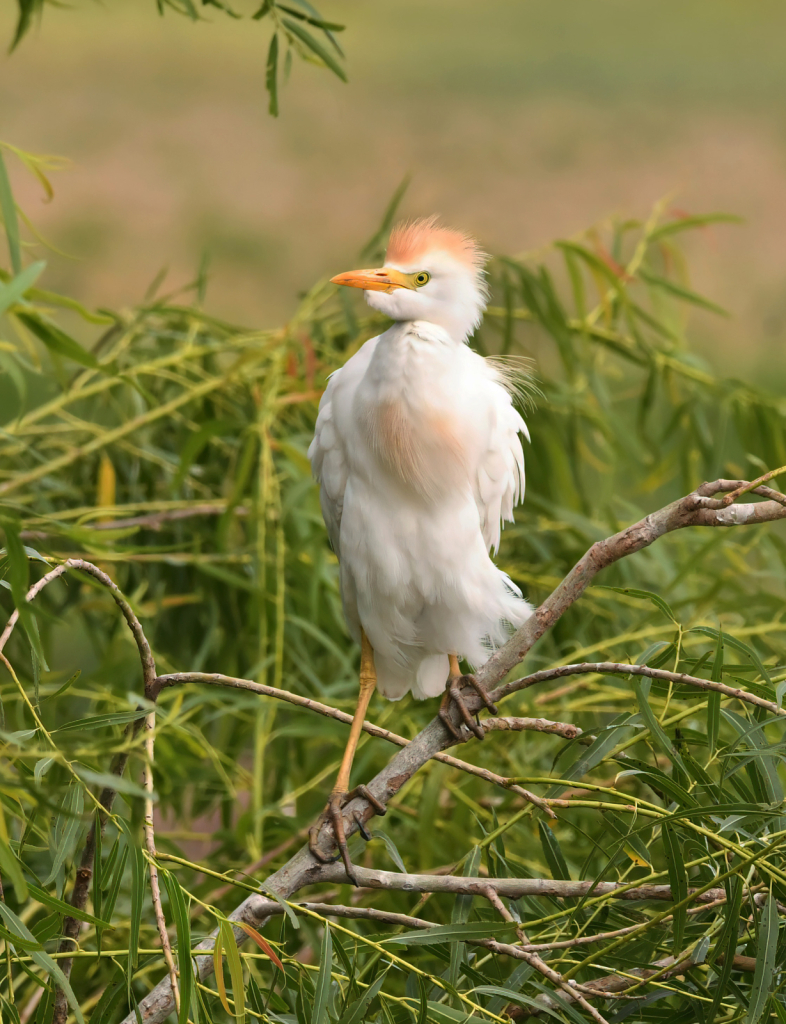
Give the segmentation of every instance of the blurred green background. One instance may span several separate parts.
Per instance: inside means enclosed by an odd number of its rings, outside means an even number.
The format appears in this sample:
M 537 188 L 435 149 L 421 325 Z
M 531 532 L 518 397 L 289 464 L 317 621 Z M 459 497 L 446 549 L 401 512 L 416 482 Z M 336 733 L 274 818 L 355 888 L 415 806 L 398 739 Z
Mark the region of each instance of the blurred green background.
M 403 209 L 406 214 L 441 213 L 448 220 L 475 232 L 493 252 L 533 250 L 611 214 L 644 216 L 655 199 L 670 193 L 672 208 L 694 212 L 722 209 L 744 216 L 743 226 L 708 229 L 691 242 L 689 253 L 695 287 L 731 308 L 733 320 L 696 327 L 698 342 L 722 370 L 773 379 L 786 333 L 786 137 L 784 125 L 786 6 L 773 0 L 560 0 L 448 0 L 324 4 L 324 16 L 343 22 L 350 87 L 317 68 L 295 68 L 277 121 L 268 116 L 263 74 L 268 33 L 265 22 L 235 21 L 208 7 L 203 24 L 169 14 L 159 19 L 152 2 L 74 0 L 68 9 L 47 8 L 42 22 L 0 66 L 3 138 L 23 148 L 66 155 L 72 165 L 57 177 L 55 202 L 43 204 L 34 184 L 19 173 L 13 179 L 18 198 L 45 236 L 69 256 L 51 259 L 46 284 L 91 303 L 124 307 L 139 300 L 155 273 L 166 265 L 169 285 L 192 278 L 198 253 L 207 249 L 213 261 L 207 308 L 236 322 L 270 328 L 292 314 L 298 293 L 320 276 L 347 268 L 403 176 L 413 175 Z M 11 41 L 16 5 L 6 1 L 0 8 L 0 38 Z M 239 0 L 237 10 L 251 11 L 258 5 Z

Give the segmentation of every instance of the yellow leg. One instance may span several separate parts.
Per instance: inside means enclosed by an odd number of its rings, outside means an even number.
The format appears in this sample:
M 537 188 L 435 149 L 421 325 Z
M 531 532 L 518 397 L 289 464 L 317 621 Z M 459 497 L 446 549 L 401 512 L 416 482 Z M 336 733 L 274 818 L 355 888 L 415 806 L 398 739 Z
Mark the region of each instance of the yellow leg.
M 360 690 L 357 704 L 350 731 L 349 737 L 333 792 L 344 794 L 349 790 L 350 775 L 355 752 L 359 741 L 371 697 L 376 687 L 376 675 L 373 650 L 365 632 L 361 630 L 361 643 Z
M 460 668 L 458 657 L 453 654 L 449 654 L 449 674 L 450 678 L 459 677 L 462 675 Z
M 373 650 L 364 631 L 361 631 L 360 691 L 347 745 L 345 749 L 338 775 L 325 811 L 318 821 L 309 831 L 309 847 L 314 856 L 323 862 L 329 859 L 317 845 L 322 825 L 326 820 L 331 822 L 336 842 L 348 876 L 355 883 L 355 877 L 348 851 L 342 809 L 346 802 L 356 795 L 363 796 L 374 809 L 377 814 L 384 815 L 386 808 L 363 784 L 349 793 L 350 775 L 355 754 L 371 697 L 376 687 L 376 675 Z M 361 820 L 356 816 L 356 821 L 365 837 L 370 838 Z

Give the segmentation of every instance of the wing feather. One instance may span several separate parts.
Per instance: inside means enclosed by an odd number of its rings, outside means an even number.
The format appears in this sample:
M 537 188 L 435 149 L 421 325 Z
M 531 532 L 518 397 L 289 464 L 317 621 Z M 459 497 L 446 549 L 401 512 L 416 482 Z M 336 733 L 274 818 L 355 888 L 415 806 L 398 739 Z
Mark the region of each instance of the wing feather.
M 346 455 L 334 423 L 332 403 L 341 371 L 337 370 L 331 376 L 320 403 L 314 437 L 308 451 L 314 477 L 320 484 L 320 502 L 330 541 L 335 552 L 340 558 L 339 544 L 341 519 L 348 474 Z
M 505 380 L 496 375 L 496 367 L 490 366 L 494 375 L 489 392 L 489 429 L 486 450 L 482 453 L 478 467 L 476 498 L 480 515 L 483 537 L 487 547 L 496 553 L 500 542 L 501 526 L 504 521 L 514 521 L 513 508 L 523 500 L 525 487 L 525 474 L 524 457 L 520 435 L 529 436 L 524 420 L 513 405 Z

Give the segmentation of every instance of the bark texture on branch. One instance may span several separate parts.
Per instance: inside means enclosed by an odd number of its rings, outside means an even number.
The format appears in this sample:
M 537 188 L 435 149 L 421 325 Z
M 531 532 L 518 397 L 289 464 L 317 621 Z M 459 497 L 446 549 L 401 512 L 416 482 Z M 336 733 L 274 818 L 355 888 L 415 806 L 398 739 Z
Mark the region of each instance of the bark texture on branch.
M 610 895 L 623 900 L 640 901 L 673 901 L 672 888 L 668 885 L 645 884 L 631 888 L 626 884 L 610 882 L 573 881 L 533 878 L 508 878 L 466 877 L 450 875 L 407 874 L 355 866 L 359 886 L 367 888 L 424 893 L 444 893 L 485 897 L 490 888 L 501 897 L 516 899 L 525 896 L 546 896 L 562 898 Z M 323 866 L 319 881 L 343 884 L 350 883 L 342 864 L 337 862 Z M 726 897 L 722 886 L 697 894 L 697 901 L 709 903 Z

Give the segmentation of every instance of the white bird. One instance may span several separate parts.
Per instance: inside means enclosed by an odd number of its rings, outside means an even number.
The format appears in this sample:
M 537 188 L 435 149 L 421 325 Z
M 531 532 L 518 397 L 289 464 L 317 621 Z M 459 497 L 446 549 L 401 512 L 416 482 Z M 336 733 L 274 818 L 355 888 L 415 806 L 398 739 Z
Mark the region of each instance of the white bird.
M 520 435 L 528 436 L 526 425 L 511 400 L 517 386 L 508 366 L 475 353 L 466 342 L 480 323 L 488 299 L 483 267 L 487 257 L 473 239 L 430 218 L 397 226 L 391 235 L 383 268 L 342 273 L 331 280 L 336 284 L 363 289 L 369 305 L 395 321 L 384 333 L 368 341 L 330 379 L 321 404 L 309 456 L 320 490 L 321 505 L 331 543 L 339 559 L 341 595 L 350 634 L 361 646 L 360 696 L 342 766 L 327 809 L 348 875 L 353 878 L 340 810 L 348 798 L 350 767 L 374 686 L 385 696 L 396 701 L 409 692 L 419 700 L 445 693 L 439 716 L 458 741 L 465 739 L 447 715 L 448 699 L 457 699 L 465 723 L 482 739 L 482 732 L 460 700 L 460 683 L 472 683 L 495 714 L 495 709 L 471 675 L 461 677 L 460 658 L 477 668 L 531 613 L 531 606 L 488 554 L 499 547 L 501 522 L 513 520 L 513 508 L 524 496 L 524 459 Z M 363 786 L 358 788 L 379 814 L 386 809 Z M 317 825 L 310 838 L 311 851 L 324 860 L 316 845 Z

